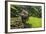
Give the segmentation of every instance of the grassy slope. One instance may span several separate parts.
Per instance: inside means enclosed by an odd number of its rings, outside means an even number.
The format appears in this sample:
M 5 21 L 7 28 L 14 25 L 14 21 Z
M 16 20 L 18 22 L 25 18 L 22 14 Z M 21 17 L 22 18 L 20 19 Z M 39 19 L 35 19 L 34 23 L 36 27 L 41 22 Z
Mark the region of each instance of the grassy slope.
M 41 27 L 42 23 L 42 22 L 41 18 L 33 17 L 29 17 L 29 21 L 28 19 L 27 23 L 32 24 L 33 29 L 34 28 Z

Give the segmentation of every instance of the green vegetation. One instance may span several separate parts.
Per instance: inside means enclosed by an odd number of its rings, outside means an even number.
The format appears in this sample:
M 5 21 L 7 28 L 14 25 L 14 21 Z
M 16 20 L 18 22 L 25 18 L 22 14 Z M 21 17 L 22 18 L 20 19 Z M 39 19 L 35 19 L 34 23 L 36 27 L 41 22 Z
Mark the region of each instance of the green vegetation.
M 30 27 L 32 27 L 32 28 L 38 28 L 42 26 L 42 19 L 37 17 L 29 17 L 28 21 L 25 22 L 30 25 Z M 20 26 L 20 27 L 22 27 L 22 25 L 20 25 L 20 24 L 23 24 L 22 22 L 21 23 L 19 23 L 19 26 L 15 25 L 16 24 L 17 17 L 15 17 L 14 18 L 13 17 L 11 18 L 11 25 L 13 25 L 15 27 L 16 26 L 19 27 Z M 24 26 L 24 25 L 23 25 Z
M 31 25 L 31 23 L 33 28 L 41 27 L 42 26 L 42 22 L 41 18 L 33 17 L 29 17 L 29 20 L 26 22 Z
M 29 14 L 29 16 L 37 17 L 41 18 L 41 14 L 42 14 L 41 10 L 41 6 L 32 6 L 20 5 L 11 5 L 11 17 L 14 17 L 19 16 L 19 13 L 22 12 L 23 9 L 27 11 Z
M 42 14 L 41 10 L 41 6 L 32 6 L 20 5 L 11 5 L 10 9 L 11 7 L 11 27 L 20 28 L 18 27 L 23 28 L 24 28 L 25 25 L 28 26 L 30 26 L 32 28 L 38 28 L 42 26 L 42 21 L 41 14 Z M 20 12 L 21 13 L 23 9 L 28 12 L 28 21 L 24 22 L 27 24 L 24 24 L 22 22 L 22 17 L 20 16 Z M 25 20 L 25 19 L 24 18 L 24 20 Z M 20 20 L 20 21 L 19 22 L 19 20 Z M 20 26 L 20 24 L 21 24 L 21 25 Z

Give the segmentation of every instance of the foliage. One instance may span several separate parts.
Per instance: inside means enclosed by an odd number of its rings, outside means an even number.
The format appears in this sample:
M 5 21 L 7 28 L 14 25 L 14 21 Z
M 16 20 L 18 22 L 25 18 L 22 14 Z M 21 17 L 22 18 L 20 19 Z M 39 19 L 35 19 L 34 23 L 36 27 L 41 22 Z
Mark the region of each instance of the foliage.
M 20 29 L 21 27 L 23 28 L 24 26 L 33 27 L 33 28 L 41 27 L 42 24 L 41 24 L 41 14 L 43 13 L 41 11 L 42 9 L 41 9 L 41 6 L 11 5 L 10 9 L 11 9 L 11 27 L 15 27 L 18 28 L 19 26 L 18 25 L 20 25 Z M 20 16 L 20 14 L 23 9 L 28 12 L 29 17 L 28 17 L 29 18 L 28 21 L 26 21 L 26 24 L 23 24 L 22 22 L 19 22 L 19 23 L 16 22 L 17 19 L 18 19 L 18 17 Z M 22 24 L 23 25 L 23 27 L 20 24 Z M 19 23 L 21 23 L 19 24 Z M 21 21 L 21 20 L 20 21 Z M 17 24 L 17 25 L 16 25 Z
M 29 15 L 29 16 L 40 17 L 41 19 L 41 13 L 42 15 L 41 10 L 41 6 L 29 6 L 23 5 L 25 6 L 21 5 L 11 5 L 11 17 L 19 16 L 19 14 L 23 9 L 27 11 L 28 11 Z

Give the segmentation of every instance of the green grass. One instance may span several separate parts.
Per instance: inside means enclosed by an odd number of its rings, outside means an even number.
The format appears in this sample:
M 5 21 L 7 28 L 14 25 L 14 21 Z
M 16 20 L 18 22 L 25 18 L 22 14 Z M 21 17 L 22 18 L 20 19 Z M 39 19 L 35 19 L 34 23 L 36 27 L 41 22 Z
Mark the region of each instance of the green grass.
M 31 25 L 31 23 L 33 28 L 37 28 L 42 26 L 42 19 L 41 18 L 33 17 L 29 17 L 29 20 L 26 22 Z

